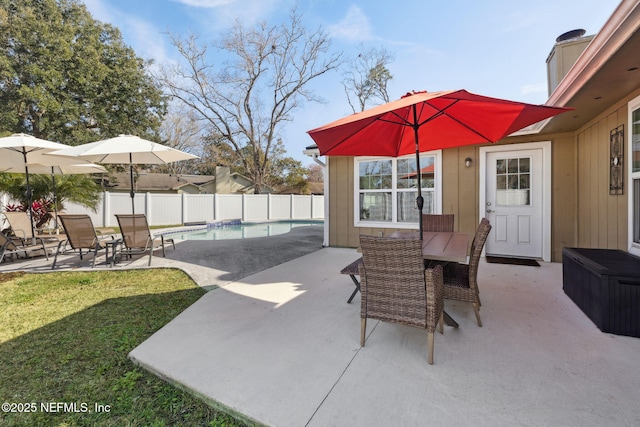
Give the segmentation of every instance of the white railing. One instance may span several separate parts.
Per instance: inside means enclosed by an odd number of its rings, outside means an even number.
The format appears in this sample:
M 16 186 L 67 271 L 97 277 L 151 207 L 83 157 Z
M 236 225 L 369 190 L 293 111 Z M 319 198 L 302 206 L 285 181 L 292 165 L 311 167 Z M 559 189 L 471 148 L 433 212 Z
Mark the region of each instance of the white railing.
M 246 221 L 295 220 L 324 220 L 324 196 L 320 195 L 220 194 L 175 194 L 143 193 L 135 195 L 135 212 L 146 214 L 149 224 L 155 226 L 213 222 L 231 219 L 239 219 Z M 131 213 L 131 200 L 128 193 L 115 193 L 103 192 L 96 212 L 92 212 L 85 207 L 67 202 L 64 209 L 65 213 L 86 213 L 90 215 L 95 227 L 112 227 L 118 225 L 114 214 Z

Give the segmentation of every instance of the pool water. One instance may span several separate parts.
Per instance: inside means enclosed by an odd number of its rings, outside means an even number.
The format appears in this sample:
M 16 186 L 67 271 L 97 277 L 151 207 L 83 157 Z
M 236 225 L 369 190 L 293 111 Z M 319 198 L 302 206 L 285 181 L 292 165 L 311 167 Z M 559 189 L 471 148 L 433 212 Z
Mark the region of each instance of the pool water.
M 296 227 L 309 226 L 318 226 L 324 223 L 321 221 L 280 221 L 276 222 L 254 223 L 245 223 L 205 228 L 193 230 L 181 233 L 171 233 L 169 237 L 179 240 L 210 240 L 241 239 L 274 236 L 287 233 Z

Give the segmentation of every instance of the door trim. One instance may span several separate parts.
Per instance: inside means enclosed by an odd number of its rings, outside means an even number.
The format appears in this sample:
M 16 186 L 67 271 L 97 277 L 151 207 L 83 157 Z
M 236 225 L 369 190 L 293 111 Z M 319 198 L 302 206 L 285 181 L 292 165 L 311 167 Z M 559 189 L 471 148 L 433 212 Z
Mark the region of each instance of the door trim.
M 488 153 L 517 151 L 535 149 L 542 149 L 542 189 L 543 193 L 542 198 L 542 226 L 543 230 L 542 243 L 542 260 L 546 262 L 551 262 L 551 169 L 551 152 L 552 146 L 551 141 L 540 141 L 542 142 L 521 143 L 480 147 L 479 164 L 479 200 L 478 221 L 485 216 L 486 202 L 486 189 L 487 157 Z

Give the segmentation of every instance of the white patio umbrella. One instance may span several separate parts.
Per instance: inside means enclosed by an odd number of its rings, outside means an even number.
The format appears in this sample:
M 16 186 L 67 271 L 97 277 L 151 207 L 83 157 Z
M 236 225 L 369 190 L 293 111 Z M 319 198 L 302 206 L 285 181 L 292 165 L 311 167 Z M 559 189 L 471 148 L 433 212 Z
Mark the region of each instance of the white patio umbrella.
M 28 212 L 31 219 L 32 235 L 35 235 L 34 231 L 32 205 L 32 196 L 29 178 L 29 173 L 34 173 L 30 170 L 36 164 L 51 166 L 52 165 L 67 165 L 80 163 L 84 160 L 58 158 L 45 155 L 48 153 L 66 148 L 69 146 L 54 142 L 37 138 L 33 136 L 21 133 L 5 137 L 0 138 L 0 172 L 5 172 L 24 173 L 26 176 Z
M 194 159 L 199 157 L 194 155 L 132 135 L 120 135 L 117 137 L 85 144 L 50 153 L 56 156 L 68 156 L 80 158 L 92 162 L 108 164 L 129 164 L 130 170 L 132 213 L 135 213 L 134 200 L 135 193 L 134 189 L 133 170 L 133 164 L 166 164 L 184 160 Z
M 65 165 L 60 165 L 52 166 L 40 164 L 32 164 L 28 165 L 30 174 L 51 174 L 53 193 L 53 201 L 55 217 L 55 228 L 58 229 L 57 208 L 57 195 L 55 175 L 85 174 L 104 173 L 108 172 L 103 166 L 88 162 L 84 163 L 77 163 Z M 49 156 L 52 162 L 58 161 L 67 162 L 72 161 L 77 162 L 81 160 L 73 158 Z M 19 173 L 24 173 L 24 167 L 20 168 L 12 168 L 9 170 L 4 170 L 4 172 Z

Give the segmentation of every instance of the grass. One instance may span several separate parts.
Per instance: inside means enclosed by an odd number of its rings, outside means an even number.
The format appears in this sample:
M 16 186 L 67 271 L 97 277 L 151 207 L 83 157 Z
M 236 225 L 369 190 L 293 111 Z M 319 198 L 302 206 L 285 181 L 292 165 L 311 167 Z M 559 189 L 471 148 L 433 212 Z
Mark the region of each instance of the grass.
M 216 411 L 200 400 L 134 365 L 126 356 L 130 351 L 206 293 L 183 272 L 173 269 L 146 270 L 102 272 L 63 272 L 42 274 L 0 273 L 0 401 L 14 404 L 13 410 L 21 409 L 22 413 L 0 411 L 0 425 L 25 426 L 171 426 L 175 425 L 198 426 L 242 426 L 241 422 Z

